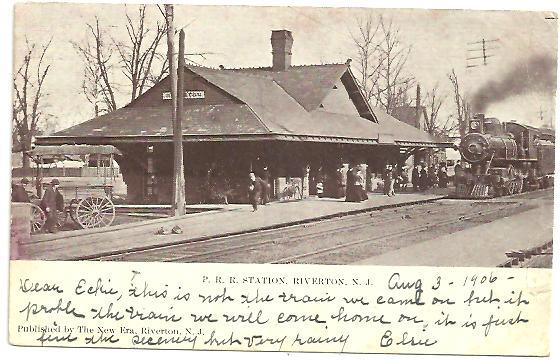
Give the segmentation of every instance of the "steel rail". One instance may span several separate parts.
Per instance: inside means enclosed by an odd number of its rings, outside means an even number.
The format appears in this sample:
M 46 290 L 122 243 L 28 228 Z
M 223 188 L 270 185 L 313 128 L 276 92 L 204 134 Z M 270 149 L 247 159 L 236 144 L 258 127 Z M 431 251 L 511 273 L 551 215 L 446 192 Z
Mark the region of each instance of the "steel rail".
M 415 233 L 435 227 L 440 227 L 492 214 L 500 212 L 512 206 L 502 207 L 485 212 L 474 212 L 468 215 L 457 218 L 455 216 L 451 218 L 434 224 L 422 225 L 401 231 L 392 234 L 365 238 L 335 246 L 330 247 L 317 250 L 303 254 L 296 255 L 275 260 L 269 263 L 279 264 L 290 263 L 322 254 L 329 253 L 336 250 L 355 246 L 382 239 L 386 240 Z
M 312 226 L 334 224 L 341 221 L 349 221 L 353 223 L 342 227 L 337 227 L 304 235 L 287 235 L 286 232 L 298 231 L 303 227 L 309 226 L 309 224 L 298 224 L 280 228 L 283 232 L 278 235 L 279 229 L 270 229 L 261 231 L 200 240 L 135 251 L 128 251 L 117 254 L 92 258 L 90 260 L 109 260 L 114 259 L 123 260 L 123 257 L 127 257 L 135 255 L 155 253 L 170 251 L 187 247 L 195 247 L 209 245 L 213 246 L 232 243 L 236 238 L 260 239 L 260 241 L 231 247 L 200 253 L 175 257 L 162 258 L 160 261 L 167 262 L 178 261 L 191 258 L 208 256 L 223 253 L 235 253 L 235 251 L 241 251 L 274 243 L 286 243 L 296 239 L 302 240 L 328 234 L 345 232 L 345 231 L 365 228 L 377 225 L 393 218 L 396 212 L 390 213 L 386 212 L 375 217 L 374 222 L 363 224 L 358 223 L 364 218 L 371 218 L 371 213 L 376 211 L 370 211 L 363 214 L 342 216 L 338 218 L 332 218 L 312 223 Z M 404 207 L 398 210 L 406 210 L 414 212 L 423 213 L 420 209 L 418 211 L 411 207 Z M 270 239 L 262 240 L 262 237 L 270 234 L 277 234 L 277 237 Z M 439 211 L 442 212 L 447 212 L 448 208 Z M 403 219 L 395 219 L 395 221 L 399 221 Z M 456 205 L 448 205 L 451 207 Z

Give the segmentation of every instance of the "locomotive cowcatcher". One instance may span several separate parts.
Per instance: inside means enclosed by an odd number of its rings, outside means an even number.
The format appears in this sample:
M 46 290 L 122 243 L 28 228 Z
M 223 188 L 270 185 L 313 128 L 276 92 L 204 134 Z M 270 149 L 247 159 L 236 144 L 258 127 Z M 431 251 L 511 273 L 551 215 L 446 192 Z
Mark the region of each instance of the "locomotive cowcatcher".
M 463 161 L 471 166 L 457 176 L 456 196 L 460 198 L 488 198 L 519 193 L 526 191 L 553 186 L 554 166 L 554 144 L 555 140 L 554 131 L 550 129 L 541 129 L 519 124 L 513 121 L 501 123 L 497 118 L 487 118 L 482 114 L 477 114 L 469 121 L 467 134 L 461 139 L 459 149 Z

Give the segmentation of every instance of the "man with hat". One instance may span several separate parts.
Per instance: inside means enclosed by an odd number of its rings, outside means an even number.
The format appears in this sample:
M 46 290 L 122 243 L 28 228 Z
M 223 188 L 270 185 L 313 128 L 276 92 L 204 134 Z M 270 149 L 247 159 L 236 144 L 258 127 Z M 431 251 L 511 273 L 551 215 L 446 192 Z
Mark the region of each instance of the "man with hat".
M 250 172 L 249 177 L 250 175 L 249 192 L 249 198 L 251 203 L 253 207 L 253 212 L 257 211 L 258 205 L 261 201 L 262 192 L 263 188 L 263 182 L 260 177 L 256 176 L 254 172 Z
M 57 232 L 58 221 L 58 217 L 57 210 L 63 210 L 63 197 L 58 190 L 60 183 L 58 179 L 52 179 L 48 188 L 47 188 L 41 201 L 41 207 L 45 212 L 47 217 L 45 225 L 48 232 L 53 233 Z
M 29 180 L 26 178 L 22 178 L 19 184 L 12 184 L 12 202 L 20 202 L 29 203 L 30 201 L 29 196 L 25 188 L 29 183 Z

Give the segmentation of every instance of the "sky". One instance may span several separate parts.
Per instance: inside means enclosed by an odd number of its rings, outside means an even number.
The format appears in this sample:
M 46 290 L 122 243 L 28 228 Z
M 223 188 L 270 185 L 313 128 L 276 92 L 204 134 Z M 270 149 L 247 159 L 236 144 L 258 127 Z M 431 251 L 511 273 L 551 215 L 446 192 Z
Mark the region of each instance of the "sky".
M 199 6 L 175 5 L 175 24 L 177 28 L 185 27 L 187 52 L 210 52 L 206 60 L 197 59 L 202 65 L 234 67 L 268 66 L 271 62 L 270 32 L 274 29 L 291 29 L 294 39 L 292 65 L 308 64 L 341 63 L 352 57 L 357 63 L 356 51 L 350 36 L 357 31 L 356 20 L 371 14 L 375 17 L 381 15 L 400 29 L 401 43 L 412 46 L 406 69 L 421 85 L 423 93 L 435 86 L 449 98 L 441 112 L 442 118 L 453 112 L 452 92 L 447 75 L 454 68 L 467 96 L 472 97 L 486 87 L 488 82 L 499 83 L 502 78 L 513 75 L 521 89 L 484 109 L 486 114 L 504 120 L 515 119 L 524 123 L 536 126 L 552 122 L 554 116 L 557 50 L 557 22 L 555 14 L 545 12 L 342 8 L 215 6 Z M 30 3 L 16 5 L 14 25 L 14 66 L 18 66 L 25 51 L 25 37 L 33 42 L 44 43 L 52 36 L 52 44 L 46 59 L 53 65 L 46 81 L 48 112 L 57 119 L 58 130 L 84 121 L 93 117 L 93 109 L 81 92 L 83 70 L 80 59 L 70 42 L 83 42 L 86 35 L 86 23 L 98 16 L 103 30 L 119 41 L 126 36 L 124 13 L 134 14 L 138 5 L 92 4 Z M 499 40 L 493 43 L 488 65 L 466 68 L 469 50 L 474 49 L 482 38 Z M 535 70 L 530 60 L 535 58 L 551 59 L 554 71 L 534 74 Z M 162 21 L 163 17 L 155 5 L 148 5 L 148 15 L 151 22 Z M 552 78 L 555 82 L 552 90 L 538 80 Z M 127 94 L 121 94 L 118 99 L 118 107 L 127 105 Z M 506 85 L 505 91 L 512 89 Z

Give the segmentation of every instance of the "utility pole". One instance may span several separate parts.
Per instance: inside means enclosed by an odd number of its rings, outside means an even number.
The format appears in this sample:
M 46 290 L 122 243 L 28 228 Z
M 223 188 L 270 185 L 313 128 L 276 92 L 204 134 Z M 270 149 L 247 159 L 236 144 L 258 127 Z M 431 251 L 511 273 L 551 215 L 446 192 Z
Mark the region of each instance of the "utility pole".
M 175 62 L 174 45 L 174 22 L 173 5 L 165 5 L 165 13 L 167 28 L 167 39 L 169 66 L 169 73 L 171 89 L 171 98 L 173 135 L 174 155 L 173 184 L 172 208 L 176 216 L 185 214 L 185 206 L 184 173 L 182 143 L 182 132 L 181 123 L 178 116 L 177 107 L 179 103 L 177 100 L 177 67 Z M 181 109 L 182 107 L 182 98 L 181 100 Z
M 489 43 L 499 42 L 499 39 L 493 39 L 489 40 L 484 38 L 480 41 L 469 43 L 467 45 L 472 47 L 474 44 L 475 48 L 467 49 L 468 54 L 467 57 L 467 68 L 471 68 L 483 65 L 484 66 L 488 65 L 488 58 L 495 56 L 494 54 L 490 54 L 489 50 L 497 49 L 500 47 L 493 46 Z M 482 64 L 477 64 L 478 59 L 482 59 Z M 469 59 L 471 62 L 469 64 Z
M 179 36 L 179 47 L 178 70 L 178 78 L 177 91 L 178 95 L 177 102 L 176 121 L 174 127 L 174 132 L 175 170 L 177 186 L 176 199 L 177 208 L 176 209 L 175 215 L 183 215 L 186 213 L 185 206 L 186 201 L 185 188 L 184 166 L 182 134 L 182 123 L 184 115 L 184 110 L 183 106 L 185 93 L 184 86 L 185 51 L 185 32 L 181 28 Z

